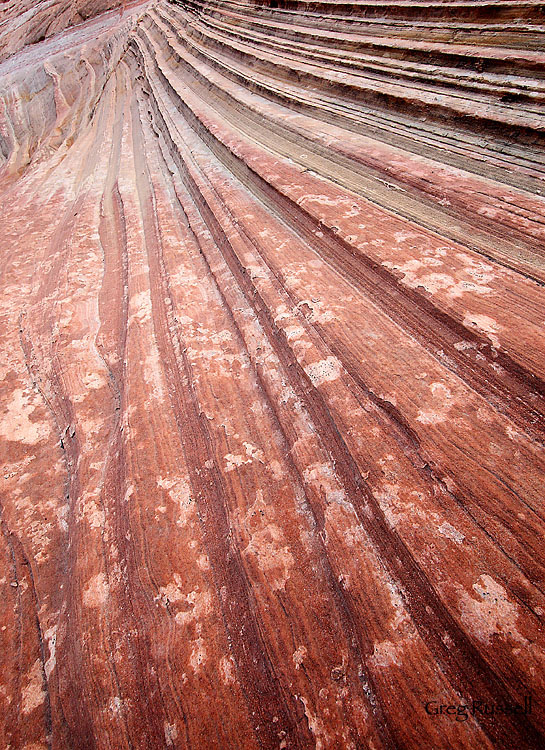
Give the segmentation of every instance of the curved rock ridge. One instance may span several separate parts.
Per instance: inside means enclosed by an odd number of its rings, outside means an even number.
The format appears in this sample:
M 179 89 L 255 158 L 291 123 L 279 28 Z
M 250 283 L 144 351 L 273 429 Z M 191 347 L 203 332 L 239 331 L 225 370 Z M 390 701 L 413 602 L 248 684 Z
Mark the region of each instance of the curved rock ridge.
M 544 5 L 540 2 L 495 0 L 226 1 L 58 2 L 3 4 L 0 33 L 0 175 L 1 216 L 0 439 L 3 460 L 0 509 L 0 748 L 35 750 L 271 749 L 362 750 L 537 749 L 545 744 L 545 583 L 543 486 L 545 463 Z
M 117 9 L 122 13 L 136 1 L 132 0 L 4 0 L 0 9 L 0 59 L 4 59 L 30 44 L 34 44 L 61 32 L 65 29 L 79 24 L 108 10 Z

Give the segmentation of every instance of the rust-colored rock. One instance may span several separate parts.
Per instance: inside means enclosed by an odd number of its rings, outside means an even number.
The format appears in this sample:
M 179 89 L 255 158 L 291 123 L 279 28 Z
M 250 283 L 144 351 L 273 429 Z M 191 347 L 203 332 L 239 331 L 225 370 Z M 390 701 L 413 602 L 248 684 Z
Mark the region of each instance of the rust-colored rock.
M 544 746 L 545 612 L 543 479 L 545 427 L 544 16 L 541 1 L 315 2 L 55 2 L 6 3 L 0 14 L 1 289 L 0 748 L 35 750 L 275 749 L 364 750 L 538 749 Z

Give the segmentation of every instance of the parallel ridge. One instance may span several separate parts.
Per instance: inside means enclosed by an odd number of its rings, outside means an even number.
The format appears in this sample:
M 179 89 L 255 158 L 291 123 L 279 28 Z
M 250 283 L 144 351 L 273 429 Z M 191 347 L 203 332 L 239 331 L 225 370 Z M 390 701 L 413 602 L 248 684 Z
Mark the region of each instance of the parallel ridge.
M 542 52 L 515 48 L 521 41 L 520 24 L 490 23 L 491 30 L 474 23 L 460 44 L 460 20 L 448 10 L 448 21 L 411 23 L 412 34 L 418 34 L 418 42 L 407 41 L 404 23 L 365 17 L 365 11 L 376 10 L 374 4 L 359 4 L 346 31 L 342 19 L 335 19 L 334 31 L 320 28 L 324 23 L 322 16 L 302 12 L 298 15 L 232 4 L 226 9 L 207 2 L 205 12 L 185 17 L 184 39 L 179 41 L 188 55 L 259 94 L 315 118 L 432 159 L 431 172 L 435 163 L 452 165 L 541 195 L 543 174 L 543 76 L 545 57 Z M 384 152 L 373 161 L 367 156 L 365 168 L 373 167 L 398 189 L 415 188 L 414 170 L 401 181 L 398 164 L 388 166 Z M 467 198 L 461 213 L 466 222 L 473 217 L 473 228 L 497 233 L 498 214 L 487 223 L 487 208 L 479 206 L 476 218 Z M 443 210 L 459 203 L 444 184 L 431 186 L 428 175 L 420 183 L 428 194 L 434 189 L 434 202 L 443 201 Z M 533 8 L 532 24 L 526 23 L 524 28 L 533 29 L 538 38 L 544 29 L 536 23 L 541 16 L 541 6 L 523 3 L 526 10 Z M 519 241 L 508 249 L 510 257 L 528 253 L 526 237 L 516 237 Z M 496 256 L 506 233 L 501 227 L 502 239 L 483 251 Z M 442 42 L 432 41 L 438 26 L 444 29 Z M 542 203 L 536 203 L 537 225 L 541 226 Z M 533 247 L 540 250 L 544 242 L 540 230 Z M 455 238 L 467 237 L 467 227 L 462 224 Z M 542 278 L 542 262 L 534 258 L 539 270 L 534 274 Z M 428 225 L 435 211 L 427 205 Z M 380 28 L 386 37 L 377 36 Z M 485 134 L 500 134 L 496 139 Z M 505 48 L 510 39 L 513 48 Z
M 98 748 L 381 748 L 541 748 L 545 740 L 545 715 L 537 700 L 545 688 L 545 583 L 543 487 L 545 472 L 545 244 L 543 3 L 529 1 L 245 2 L 136 2 L 126 18 L 104 16 L 13 57 L 0 67 L 2 258 L 2 442 L 7 458 L 0 517 L 1 591 L 0 740 L 7 746 Z M 532 713 L 469 712 L 465 721 L 432 714 L 436 706 L 508 705 L 534 695 Z
M 0 9 L 0 61 L 17 52 L 26 46 L 35 44 L 62 32 L 63 30 L 80 24 L 89 18 L 93 18 L 111 9 L 126 8 L 130 5 L 134 5 L 135 0 L 4 0 Z

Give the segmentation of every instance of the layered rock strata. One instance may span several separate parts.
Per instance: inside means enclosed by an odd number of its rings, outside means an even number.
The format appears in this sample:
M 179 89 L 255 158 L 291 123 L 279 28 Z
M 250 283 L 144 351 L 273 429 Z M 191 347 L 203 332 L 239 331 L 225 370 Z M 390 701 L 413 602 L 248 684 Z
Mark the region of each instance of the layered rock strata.
M 0 512 L 0 747 L 14 749 L 249 749 L 538 748 L 544 744 L 544 442 L 545 432 L 544 15 L 542 2 L 404 0 L 227 2 L 49 2 L 5 6 L 0 17 L 1 283 L 0 438 L 3 460 Z

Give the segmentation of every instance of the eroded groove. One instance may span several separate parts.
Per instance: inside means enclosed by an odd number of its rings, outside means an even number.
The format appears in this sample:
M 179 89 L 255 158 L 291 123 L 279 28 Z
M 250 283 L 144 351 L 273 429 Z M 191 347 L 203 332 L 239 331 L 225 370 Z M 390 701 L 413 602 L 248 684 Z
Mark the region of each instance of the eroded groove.
M 359 520 L 381 553 L 381 557 L 396 580 L 400 582 L 405 602 L 435 656 L 457 689 L 471 701 L 475 695 L 485 695 L 488 702 L 508 703 L 513 700 L 509 687 L 499 679 L 480 656 L 443 606 L 429 582 L 399 538 L 392 534 L 378 505 L 370 493 L 327 408 L 320 400 L 308 377 L 301 368 L 268 314 L 268 308 L 248 280 L 235 256 L 212 211 L 188 172 L 184 171 L 182 176 L 234 277 L 243 290 L 286 372 L 293 388 L 305 404 L 319 433 L 327 445 L 341 479 L 358 514 Z M 523 720 L 520 725 L 502 726 L 499 731 L 495 722 L 484 723 L 487 731 L 498 747 L 511 747 L 513 735 L 517 736 L 517 742 L 529 742 L 537 747 L 541 734 Z M 452 653 L 445 647 L 444 632 L 455 646 L 457 658 L 462 662 L 452 664 Z M 518 686 L 519 691 L 526 688 Z
M 300 208 L 257 173 L 221 142 L 215 134 L 203 129 L 201 122 L 174 90 L 157 66 L 159 77 L 169 89 L 189 124 L 211 149 L 214 154 L 272 210 L 326 258 L 329 263 L 363 291 L 411 335 L 474 388 L 526 429 L 542 441 L 545 428 L 545 383 L 504 353 L 495 351 L 485 338 L 466 328 L 445 312 L 439 309 L 426 297 L 399 284 L 394 275 L 373 259 L 358 251 L 338 234 L 338 228 L 325 226 Z M 478 355 L 468 362 L 468 356 L 454 346 L 463 338 L 470 343 L 469 350 L 478 349 Z M 498 365 L 505 374 L 505 386 L 497 376 Z M 487 369 L 482 369 L 479 360 L 487 359 Z M 324 238 L 315 235 L 320 231 Z

